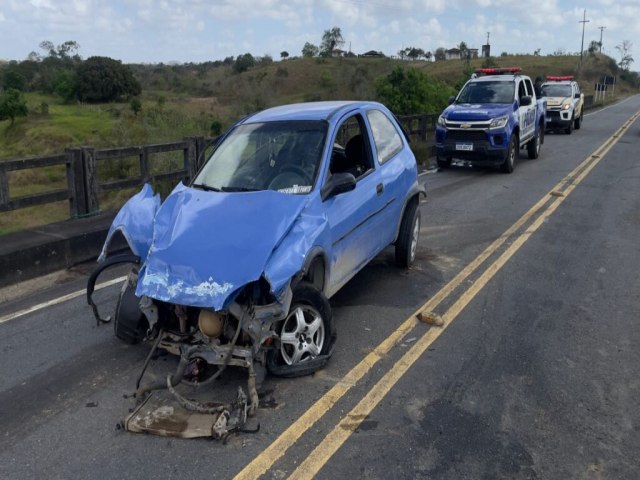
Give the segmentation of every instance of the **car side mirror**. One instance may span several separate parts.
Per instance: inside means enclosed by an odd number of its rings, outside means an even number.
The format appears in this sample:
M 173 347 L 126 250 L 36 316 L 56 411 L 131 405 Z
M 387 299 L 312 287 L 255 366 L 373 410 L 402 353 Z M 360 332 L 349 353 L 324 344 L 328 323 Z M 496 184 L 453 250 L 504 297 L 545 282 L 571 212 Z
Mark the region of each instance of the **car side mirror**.
M 321 197 L 323 201 L 333 196 L 354 190 L 356 186 L 356 180 L 353 174 L 345 172 L 341 172 L 332 174 L 324 186 L 321 191 Z
M 450 96 L 448 100 L 448 104 L 450 105 L 454 103 L 455 102 L 455 98 L 457 97 L 454 96 Z
M 520 105 L 523 106 L 528 106 L 532 104 L 532 97 L 530 96 L 523 96 L 520 100 Z
M 580 93 L 575 93 L 574 96 L 575 99 L 579 99 L 581 95 Z

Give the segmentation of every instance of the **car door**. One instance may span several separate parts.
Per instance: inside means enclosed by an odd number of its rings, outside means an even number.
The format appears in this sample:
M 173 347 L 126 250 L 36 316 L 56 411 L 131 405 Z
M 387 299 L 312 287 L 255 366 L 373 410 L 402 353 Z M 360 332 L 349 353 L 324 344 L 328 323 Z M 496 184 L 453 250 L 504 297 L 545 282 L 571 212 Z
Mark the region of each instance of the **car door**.
M 520 143 L 522 144 L 529 139 L 532 138 L 535 132 L 535 111 L 536 105 L 532 84 L 529 88 L 524 79 L 519 79 L 518 84 L 519 113 L 520 135 Z M 528 105 L 523 105 L 522 99 L 527 96 L 531 98 L 531 103 Z
M 367 117 L 372 135 L 376 165 L 379 170 L 383 190 L 379 195 L 385 209 L 381 211 L 382 221 L 379 231 L 382 245 L 381 249 L 385 247 L 394 241 L 401 214 L 406 192 L 409 191 L 412 181 L 417 173 L 411 173 L 406 170 L 417 168 L 414 159 L 410 154 L 398 126 L 387 113 L 377 109 L 372 109 L 367 112 Z
M 338 173 L 352 173 L 356 179 L 356 189 L 327 198 L 324 202 L 324 210 L 330 227 L 332 246 L 329 285 L 327 291 L 329 297 L 333 294 L 364 266 L 367 262 L 380 248 L 382 241 L 378 232 L 383 220 L 381 213 L 383 209 L 384 203 L 380 195 L 383 189 L 379 171 L 375 168 L 370 137 L 362 113 L 358 112 L 342 119 L 332 138 L 333 151 L 325 181 L 329 181 L 330 175 Z

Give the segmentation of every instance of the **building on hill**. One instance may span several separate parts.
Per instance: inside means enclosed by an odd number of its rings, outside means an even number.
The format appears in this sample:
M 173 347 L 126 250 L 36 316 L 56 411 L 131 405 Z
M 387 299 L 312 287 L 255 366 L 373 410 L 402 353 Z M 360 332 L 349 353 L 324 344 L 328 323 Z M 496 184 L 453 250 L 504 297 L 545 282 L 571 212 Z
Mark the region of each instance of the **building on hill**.
M 371 50 L 359 55 L 359 57 L 372 58 L 383 58 L 385 57 L 384 52 L 380 51 Z
M 460 49 L 456 48 L 452 48 L 445 51 L 445 59 L 447 60 L 462 59 L 462 53 Z M 468 51 L 471 59 L 478 58 L 478 48 L 469 48 Z

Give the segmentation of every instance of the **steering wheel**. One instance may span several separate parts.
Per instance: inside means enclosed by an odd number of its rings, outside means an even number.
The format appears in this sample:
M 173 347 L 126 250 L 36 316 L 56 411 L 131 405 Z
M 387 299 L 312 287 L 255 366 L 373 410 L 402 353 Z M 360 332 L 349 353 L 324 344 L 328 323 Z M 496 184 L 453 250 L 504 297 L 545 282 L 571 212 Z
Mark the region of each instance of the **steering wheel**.
M 296 173 L 297 175 L 301 177 L 301 182 L 310 183 L 310 178 L 307 172 L 301 167 L 293 164 L 289 164 L 284 166 L 280 171 L 279 175 L 288 172 Z

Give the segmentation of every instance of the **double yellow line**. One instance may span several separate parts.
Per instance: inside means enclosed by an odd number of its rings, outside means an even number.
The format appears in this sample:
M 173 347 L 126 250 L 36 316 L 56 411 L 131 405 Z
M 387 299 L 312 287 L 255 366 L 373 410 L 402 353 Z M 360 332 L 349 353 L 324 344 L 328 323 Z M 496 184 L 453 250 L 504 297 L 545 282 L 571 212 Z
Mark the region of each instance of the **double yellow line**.
M 296 479 L 313 478 L 415 362 L 444 331 L 480 291 L 583 180 L 602 159 L 639 116 L 639 111 L 618 129 L 615 133 L 544 196 L 516 222 L 459 273 L 443 288 L 412 315 L 350 371 L 235 477 L 237 480 L 258 478 L 286 453 L 288 449 L 351 389 L 382 358 L 418 324 L 417 315 L 423 312 L 431 312 L 464 282 L 490 257 L 510 239 L 510 244 L 459 297 L 442 316 L 444 323 L 441 328 L 430 328 L 396 363 L 318 445 L 296 469 L 290 477 Z M 517 235 L 526 224 L 526 229 Z

